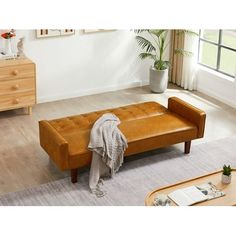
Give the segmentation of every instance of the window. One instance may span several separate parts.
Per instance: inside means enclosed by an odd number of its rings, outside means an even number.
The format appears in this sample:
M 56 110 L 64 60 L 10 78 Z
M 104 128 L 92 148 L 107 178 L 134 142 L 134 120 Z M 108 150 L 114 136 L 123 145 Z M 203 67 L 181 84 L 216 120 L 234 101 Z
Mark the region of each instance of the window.
M 236 72 L 236 30 L 200 30 L 199 37 L 199 44 L 198 63 L 205 66 L 227 75 L 235 78 Z

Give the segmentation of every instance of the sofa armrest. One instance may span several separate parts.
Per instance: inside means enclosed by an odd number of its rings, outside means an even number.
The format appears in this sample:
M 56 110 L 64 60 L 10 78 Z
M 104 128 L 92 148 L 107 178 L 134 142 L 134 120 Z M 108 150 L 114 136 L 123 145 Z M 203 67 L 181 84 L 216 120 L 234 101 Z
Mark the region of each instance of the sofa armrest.
M 193 123 L 198 127 L 198 138 L 200 138 L 204 136 L 205 122 L 206 116 L 205 112 L 191 105 L 176 97 L 172 97 L 168 99 L 168 110 L 177 114 L 183 117 Z
M 50 123 L 45 120 L 41 120 L 43 121 L 39 121 L 39 128 L 40 144 L 41 146 L 48 154 L 61 170 L 65 170 L 68 169 L 68 144 L 64 138 L 50 125 Z

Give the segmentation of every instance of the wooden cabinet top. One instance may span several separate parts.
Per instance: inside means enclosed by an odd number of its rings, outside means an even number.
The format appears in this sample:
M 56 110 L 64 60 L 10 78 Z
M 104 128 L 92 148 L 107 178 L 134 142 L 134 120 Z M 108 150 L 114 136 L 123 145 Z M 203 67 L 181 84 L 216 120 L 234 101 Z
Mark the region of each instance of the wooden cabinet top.
M 21 65 L 30 64 L 34 63 L 34 62 L 27 58 L 20 58 L 18 59 L 19 58 L 15 59 L 1 60 L 0 61 L 0 69 L 1 67 L 14 66 Z

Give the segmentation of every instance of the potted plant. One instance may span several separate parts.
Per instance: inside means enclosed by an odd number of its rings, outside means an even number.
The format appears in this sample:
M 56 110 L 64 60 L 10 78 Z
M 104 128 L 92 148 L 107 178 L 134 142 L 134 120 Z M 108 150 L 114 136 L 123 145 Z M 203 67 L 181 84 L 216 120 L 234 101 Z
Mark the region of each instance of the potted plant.
M 149 74 L 150 83 L 150 87 L 151 91 L 158 93 L 163 93 L 167 89 L 168 81 L 168 71 L 170 64 L 170 62 L 164 59 L 166 50 L 169 43 L 167 39 L 168 30 L 161 29 L 159 30 L 155 29 L 149 30 L 151 29 L 134 30 L 138 34 L 136 37 L 138 44 L 145 52 L 140 53 L 139 56 L 142 59 L 146 59 L 148 58 L 154 61 L 153 67 L 151 66 Z M 183 55 L 190 55 L 193 53 L 180 49 L 176 49 L 174 52 Z M 197 35 L 195 32 L 187 30 L 179 30 L 178 34 L 185 34 L 185 33 L 193 35 Z M 143 34 L 143 33 L 145 33 L 145 38 Z
M 232 169 L 230 165 L 226 166 L 225 164 L 223 167 L 222 179 L 222 183 L 227 184 L 231 183 L 231 175 Z

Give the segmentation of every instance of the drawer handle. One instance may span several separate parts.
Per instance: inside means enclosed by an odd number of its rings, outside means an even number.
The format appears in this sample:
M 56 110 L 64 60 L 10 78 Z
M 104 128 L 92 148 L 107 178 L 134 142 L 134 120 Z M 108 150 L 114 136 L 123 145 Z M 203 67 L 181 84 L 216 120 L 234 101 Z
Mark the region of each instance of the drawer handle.
M 14 105 L 15 104 L 19 104 L 20 100 L 20 99 L 17 98 L 13 100 Z
M 13 72 L 13 76 L 14 74 L 15 76 L 19 74 L 19 71 L 18 70 L 14 70 Z
M 19 89 L 19 85 L 17 84 L 13 86 L 12 87 L 13 90 L 18 90 Z

